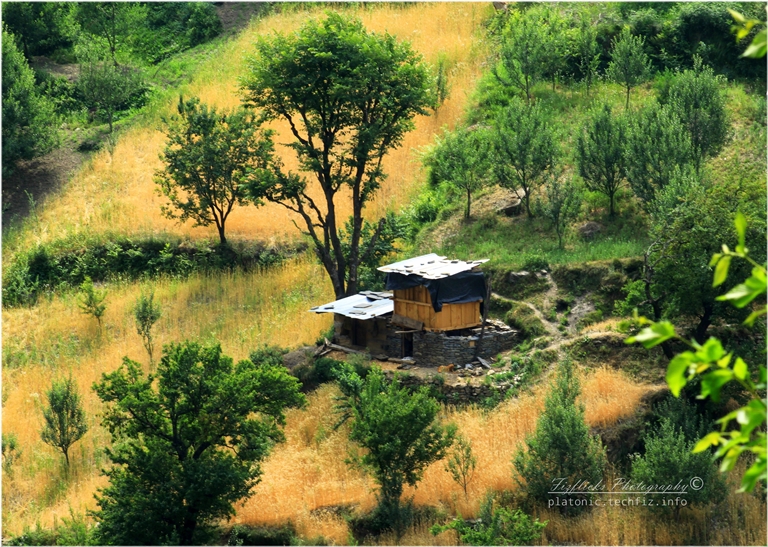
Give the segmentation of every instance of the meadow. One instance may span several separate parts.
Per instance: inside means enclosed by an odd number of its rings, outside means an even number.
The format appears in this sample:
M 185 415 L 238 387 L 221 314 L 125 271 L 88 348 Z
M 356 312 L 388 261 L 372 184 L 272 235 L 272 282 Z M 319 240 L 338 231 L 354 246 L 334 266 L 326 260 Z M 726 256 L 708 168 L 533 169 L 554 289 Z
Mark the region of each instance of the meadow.
M 51 528 L 63 519 L 96 508 L 93 494 L 107 483 L 100 470 L 107 464 L 108 431 L 100 425 L 101 404 L 91 388 L 103 373 L 115 370 L 125 356 L 151 367 L 135 325 L 132 308 L 141 293 L 152 289 L 163 313 L 156 327 L 156 346 L 186 339 L 221 343 L 224 353 L 240 361 L 264 343 L 289 348 L 313 344 L 331 324 L 331 316 L 307 313 L 309 308 L 334 298 L 325 270 L 308 254 L 269 268 L 135 282 L 119 281 L 105 285 L 107 310 L 102 326 L 78 309 L 77 294 L 69 289 L 48 294 L 32 307 L 2 309 L 2 430 L 18 439 L 19 455 L 2 478 L 2 527 L 5 538 L 37 525 Z M 241 34 L 201 49 L 193 76 L 173 90 L 160 92 L 133 123 L 122 129 L 113 148 L 97 152 L 59 193 L 50 196 L 22 223 L 3 233 L 3 266 L 38 245 L 85 235 L 92 241 L 118 234 L 136 239 L 166 234 L 194 241 L 212 240 L 215 229 L 176 224 L 160 215 L 161 198 L 153 180 L 164 144 L 163 119 L 173 113 L 179 96 L 194 97 L 223 109 L 240 105 L 239 82 L 258 35 L 294 32 L 308 16 L 322 16 L 315 7 L 277 12 L 252 22 Z M 372 480 L 343 461 L 351 447 L 345 427 L 333 430 L 336 386 L 328 383 L 309 395 L 307 407 L 287 412 L 286 442 L 277 446 L 263 465 L 263 478 L 227 525 L 270 526 L 292 522 L 300 536 L 346 545 L 354 539 L 339 510 L 366 512 L 376 504 Z M 484 26 L 494 11 L 490 4 L 422 3 L 410 5 L 379 4 L 338 7 L 361 18 L 367 29 L 390 33 L 408 41 L 431 65 L 445 59 L 451 94 L 433 114 L 416 119 L 416 127 L 384 161 L 386 180 L 365 213 L 369 220 L 408 207 L 425 188 L 419 155 L 443 129 L 462 122 L 476 97 L 475 90 L 487 66 L 488 44 Z M 764 498 L 736 494 L 734 485 L 720 505 L 732 519 L 712 525 L 716 508 L 684 509 L 676 524 L 643 508 L 602 507 L 576 518 L 566 518 L 554 511 L 538 510 L 533 515 L 549 522 L 539 543 L 626 544 L 760 544 L 766 537 Z M 418 487 L 405 489 L 416 505 L 434 507 L 448 515 L 476 516 L 485 491 L 504 491 L 513 497 L 518 487 L 512 471 L 511 456 L 534 429 L 549 383 L 542 381 L 492 410 L 443 406 L 440 419 L 454 424 L 470 440 L 479 464 L 466 498 L 439 461 L 430 467 Z M 520 221 L 487 215 L 475 223 L 454 222 L 456 230 L 441 242 L 430 227 L 414 249 L 449 253 L 461 259 L 491 255 L 501 264 L 515 266 L 545 253 L 552 263 L 641 255 L 644 243 L 631 210 L 596 244 L 569 243 L 564 251 L 556 250 L 550 233 L 538 223 L 521 228 Z M 581 373 L 583 404 L 588 425 L 608 429 L 646 409 L 644 400 L 661 386 L 641 383 L 615 368 L 598 367 Z M 62 455 L 41 441 L 42 407 L 52 379 L 74 377 L 82 397 L 90 431 L 71 450 L 72 467 L 65 469 Z M 734 144 L 710 165 L 717 175 L 756 177 L 754 165 L 764 160 L 764 151 L 754 151 L 758 139 L 746 119 L 753 115 L 753 99 L 738 85 L 730 87 L 732 113 L 742 122 L 736 124 Z M 228 238 L 233 241 L 287 242 L 300 239 L 293 215 L 277 204 L 235 209 L 227 223 Z M 434 536 L 419 523 L 400 540 L 403 545 L 457 544 L 453 531 Z M 581 99 L 571 91 L 560 107 L 569 126 L 581 120 Z M 599 92 L 620 104 L 621 91 L 607 84 Z M 286 127 L 275 123 L 278 144 L 287 142 Z M 296 159 L 283 147 L 285 166 L 296 168 Z M 637 91 L 642 99 L 652 95 L 652 83 Z M 750 158 L 734 167 L 733 156 L 751 153 Z M 379 544 L 393 544 L 397 538 L 385 535 L 376 539 Z

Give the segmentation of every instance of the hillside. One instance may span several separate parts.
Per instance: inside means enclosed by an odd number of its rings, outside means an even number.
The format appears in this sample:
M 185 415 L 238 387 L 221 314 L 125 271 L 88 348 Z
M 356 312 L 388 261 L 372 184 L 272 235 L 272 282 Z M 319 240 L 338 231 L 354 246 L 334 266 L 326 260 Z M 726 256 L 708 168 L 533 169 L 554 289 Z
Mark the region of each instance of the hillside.
M 221 347 L 224 354 L 257 369 L 271 350 L 306 396 L 306 405 L 269 424 L 285 431 L 285 442 L 246 448 L 268 452 L 250 498 L 237 502 L 231 520 L 221 519 L 210 544 L 464 545 L 457 531 L 429 529 L 481 514 L 487 501 L 548 524 L 528 543 L 612 545 L 765 544 L 765 485 L 748 494 L 737 494 L 739 481 L 752 459 L 741 459 L 733 471 L 721 476 L 709 461 L 691 459 L 708 482 L 705 497 L 683 508 L 613 507 L 612 492 L 583 493 L 596 506 L 574 513 L 535 498 L 513 461 L 540 428 L 571 363 L 577 397 L 561 396 L 562 413 L 581 421 L 586 441 L 600 448 L 604 481 L 633 477 L 663 431 L 672 431 L 677 458 L 689 457 L 694 441 L 717 426 L 714 420 L 748 401 L 751 393 L 730 383 L 719 401 L 697 399 L 699 384 L 688 385 L 679 399 L 671 396 L 666 379 L 670 356 L 686 348 L 679 340 L 648 350 L 624 341 L 640 331 L 632 312 L 673 322 L 686 338 L 717 336 L 728 350 L 753 365 L 765 361 L 765 318 L 750 329 L 741 324 L 758 303 L 737 310 L 717 298 L 749 275 L 751 266 L 734 259 L 727 282 L 713 289 L 710 259 L 723 242 L 736 249 L 733 219 L 738 210 L 747 217 L 746 243 L 757 265 L 765 262 L 766 155 L 765 70 L 741 59 L 730 64 L 732 32 L 717 8 L 594 3 L 517 6 L 452 3 L 297 5 L 263 8 L 235 2 L 216 6 L 220 34 L 147 64 L 145 103 L 122 110 L 110 136 L 103 118 L 82 109 L 60 128 L 66 143 L 21 165 L 3 223 L 2 398 L 3 463 L 2 535 L 23 543 L 93 541 L 95 495 L 107 487 L 112 439 L 95 385 L 119 368 L 125 356 L 140 363 L 143 373 L 158 373 L 162 346 L 187 340 Z M 359 290 L 385 289 L 375 266 L 430 253 L 461 260 L 490 259 L 480 267 L 491 286 L 488 316 L 516 330 L 514 348 L 490 357 L 488 370 L 442 372 L 417 362 L 371 356 L 372 350 L 317 355 L 334 333 L 333 314 L 308 313 L 310 308 L 339 298 L 300 215 L 275 202 L 235 207 L 227 222 L 227 245 L 220 245 L 215 227 L 171 220 L 160 213 L 167 201 L 156 185 L 169 119 L 182 96 L 228 111 L 243 104 L 243 82 L 260 36 L 294 36 L 311 17 L 322 20 L 329 9 L 360 20 L 365 29 L 407 41 L 425 62 L 443 101 L 414 119 L 414 127 L 382 161 L 383 179 L 362 214 L 373 225 L 385 215 L 392 224 L 361 262 Z M 453 424 L 477 457 L 468 489 L 452 479 L 445 458 L 431 462 L 402 494 L 408 524 L 400 535 L 380 523 L 381 491 L 375 475 L 349 463 L 362 453 L 349 420 L 340 426 L 339 416 L 358 402 L 371 370 L 377 366 L 439 402 L 436 423 Z M 71 377 L 81 397 L 88 432 L 69 451 L 70 466 L 41 436 L 51 383 Z M 540 175 L 530 185 L 531 215 L 519 199 L 520 177 L 505 170 L 504 145 L 529 129 L 519 125 L 503 134 L 510 112 L 540 117 L 523 148 L 546 147 Z M 508 50 L 531 20 L 547 49 L 530 89 L 514 86 Z M 621 157 L 614 205 L 589 168 L 585 142 L 601 123 L 622 128 L 599 146 Z M 696 148 L 684 122 L 684 86 L 709 85 L 710 100 L 693 108 L 721 121 L 719 142 Z M 616 43 L 631 29 L 648 53 L 647 68 L 630 93 L 609 74 Z M 136 324 L 137 304 L 151 294 L 161 313 L 154 327 L 154 361 L 150 360 Z M 286 170 L 302 170 L 288 122 L 271 119 L 276 153 Z M 587 87 L 578 45 L 592 31 L 593 82 Z M 350 190 L 338 194 L 336 218 L 346 220 L 353 212 Z M 98 313 L 84 304 L 90 281 L 106 307 Z M 313 172 L 306 201 L 323 204 L 324 191 Z M 492 394 L 469 401 L 450 397 L 450 388 Z M 710 38 L 691 35 L 691 26 L 714 24 Z M 659 149 L 676 156 L 648 168 Z M 654 157 L 641 166 L 631 161 L 642 153 Z M 641 152 L 627 153 L 631 138 Z M 573 192 L 567 204 L 557 192 Z

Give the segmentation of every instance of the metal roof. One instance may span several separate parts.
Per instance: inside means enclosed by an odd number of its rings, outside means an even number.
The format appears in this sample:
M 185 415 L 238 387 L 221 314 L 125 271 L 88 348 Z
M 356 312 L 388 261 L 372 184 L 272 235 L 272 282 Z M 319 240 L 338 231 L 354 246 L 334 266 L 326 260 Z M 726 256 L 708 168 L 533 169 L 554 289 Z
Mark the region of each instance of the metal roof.
M 384 292 L 364 291 L 358 294 L 340 299 L 336 301 L 323 305 L 314 307 L 308 310 L 317 313 L 337 313 L 351 318 L 364 320 L 385 315 L 394 311 L 394 304 L 391 292 Z
M 479 265 L 488 261 L 490 259 L 484 259 L 467 262 L 459 260 L 449 260 L 444 257 L 433 253 L 401 261 L 385 266 L 379 267 L 377 270 L 388 273 L 397 273 L 405 275 L 415 274 L 427 279 L 440 279 L 452 276 L 462 272 L 470 270 Z

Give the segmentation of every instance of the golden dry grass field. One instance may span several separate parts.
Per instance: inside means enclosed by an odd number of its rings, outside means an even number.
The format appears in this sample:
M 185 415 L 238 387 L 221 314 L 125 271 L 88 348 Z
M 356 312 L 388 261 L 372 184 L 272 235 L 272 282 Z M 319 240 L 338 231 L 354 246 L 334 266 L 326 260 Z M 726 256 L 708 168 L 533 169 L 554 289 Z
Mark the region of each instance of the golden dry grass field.
M 105 373 L 116 369 L 125 355 L 150 367 L 133 319 L 133 303 L 148 286 L 141 283 L 109 284 L 103 327 L 78 310 L 76 295 L 66 292 L 42 300 L 32 308 L 3 309 L 2 430 L 16 435 L 21 452 L 10 473 L 2 473 L 2 536 L 21 534 L 25 527 L 51 527 L 61 518 L 95 508 L 93 494 L 107 483 L 99 472 L 108 462 L 104 453 L 110 437 L 100 423 L 101 404 L 90 387 Z M 308 308 L 334 298 L 324 270 L 311 257 L 302 257 L 268 270 L 192 276 L 184 280 L 162 279 L 150 282 L 163 313 L 156 327 L 157 345 L 185 339 L 220 342 L 225 354 L 239 360 L 264 343 L 290 347 L 313 343 L 330 324 L 330 316 L 307 313 Z M 172 113 L 176 97 L 156 107 L 145 121 L 122 131 L 113 150 L 97 153 L 61 191 L 39 206 L 35 221 L 27 222 L 3 253 L 4 265 L 18 251 L 75 234 L 111 233 L 137 237 L 168 232 L 192 239 L 215 238 L 215 228 L 192 228 L 162 218 L 153 180 L 164 141 L 160 116 Z M 321 536 L 339 545 L 351 540 L 346 522 L 322 507 L 349 505 L 365 510 L 375 503 L 372 480 L 343 463 L 349 447 L 345 428 L 333 432 L 335 386 L 325 385 L 309 396 L 307 408 L 288 412 L 285 442 L 264 462 L 262 482 L 255 488 L 253 497 L 239 506 L 233 522 L 251 525 L 293 522 L 302 537 Z M 488 55 L 481 24 L 494 11 L 490 4 L 422 3 L 403 7 L 386 4 L 342 8 L 357 14 L 369 30 L 386 31 L 408 41 L 432 64 L 443 53 L 449 62 L 450 96 L 435 114 L 416 119 L 416 128 L 384 162 L 387 180 L 366 213 L 371 219 L 406 205 L 423 183 L 417 151 L 430 143 L 443 126 L 453 127 L 464 113 Z M 438 462 L 429 468 L 418 488 L 405 490 L 417 505 L 439 505 L 451 513 L 474 516 L 486 490 L 516 490 L 511 455 L 535 426 L 548 385 L 544 381 L 528 393 L 493 410 L 443 408 L 442 420 L 454 422 L 471 443 L 479 462 L 467 499 Z M 540 543 L 629 544 L 681 543 L 690 527 L 703 526 L 711 516 L 705 510 L 684 512 L 682 526 L 673 529 L 644 511 L 626 512 L 605 510 L 567 521 L 553 512 L 536 515 L 550 521 Z M 322 16 L 318 10 L 275 14 L 254 22 L 244 31 L 219 47 L 179 92 L 225 109 L 239 105 L 238 82 L 258 34 L 294 31 L 309 16 Z M 41 441 L 42 405 L 52 380 L 70 375 L 76 380 L 88 419 L 89 431 L 70 451 L 72 466 L 66 473 L 61 454 Z M 582 375 L 583 401 L 590 426 L 608 427 L 635 414 L 643 396 L 657 387 L 638 384 L 614 369 L 602 368 Z M 290 215 L 279 205 L 235 209 L 226 226 L 230 240 L 282 240 L 299 237 Z M 764 505 L 750 497 L 730 494 L 727 501 L 749 527 L 739 535 L 712 536 L 711 544 L 754 543 L 765 536 Z M 434 537 L 424 527 L 415 527 L 402 539 L 401 544 L 457 544 L 452 531 Z M 285 165 L 297 165 L 286 152 Z M 383 535 L 382 545 L 396 540 Z

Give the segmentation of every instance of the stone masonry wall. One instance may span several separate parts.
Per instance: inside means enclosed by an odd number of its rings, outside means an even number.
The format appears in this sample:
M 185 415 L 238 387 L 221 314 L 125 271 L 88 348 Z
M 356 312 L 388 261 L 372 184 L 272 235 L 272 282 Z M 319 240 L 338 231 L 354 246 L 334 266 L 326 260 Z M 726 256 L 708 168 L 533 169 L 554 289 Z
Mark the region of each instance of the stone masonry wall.
M 471 329 L 469 336 L 454 336 L 445 333 L 431 332 L 415 333 L 413 339 L 414 360 L 420 366 L 434 367 L 448 365 L 463 365 L 472 361 L 480 335 L 481 328 Z M 500 322 L 489 322 L 485 330 L 481 345 L 480 357 L 487 359 L 513 347 L 517 338 L 517 332 Z

